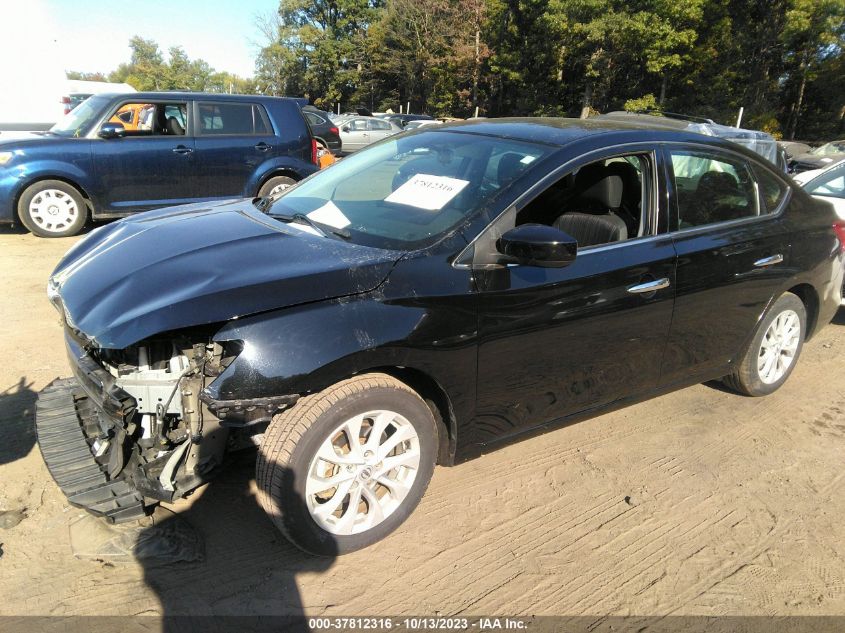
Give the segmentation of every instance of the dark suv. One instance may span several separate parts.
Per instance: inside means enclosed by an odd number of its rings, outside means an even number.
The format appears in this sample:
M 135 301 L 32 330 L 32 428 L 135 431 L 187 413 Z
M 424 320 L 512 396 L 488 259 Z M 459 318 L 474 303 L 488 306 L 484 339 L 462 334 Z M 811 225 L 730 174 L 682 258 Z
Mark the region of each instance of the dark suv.
M 296 100 L 259 96 L 167 92 L 139 93 L 92 96 L 47 132 L 0 140 L 0 222 L 16 223 L 17 217 L 34 234 L 45 237 L 72 236 L 81 230 L 88 217 L 106 219 L 185 202 L 200 202 L 267 195 L 292 184 L 316 171 L 316 144 Z

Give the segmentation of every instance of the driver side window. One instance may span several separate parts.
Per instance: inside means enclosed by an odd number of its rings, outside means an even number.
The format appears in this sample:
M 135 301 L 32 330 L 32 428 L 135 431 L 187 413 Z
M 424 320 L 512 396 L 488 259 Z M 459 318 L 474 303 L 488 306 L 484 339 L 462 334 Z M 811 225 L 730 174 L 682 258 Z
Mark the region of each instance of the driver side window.
M 650 233 L 650 208 L 651 158 L 645 154 L 630 154 L 604 159 L 584 165 L 562 177 L 516 214 L 515 226 L 532 223 L 550 225 L 563 231 L 577 240 L 579 249 L 641 237 Z

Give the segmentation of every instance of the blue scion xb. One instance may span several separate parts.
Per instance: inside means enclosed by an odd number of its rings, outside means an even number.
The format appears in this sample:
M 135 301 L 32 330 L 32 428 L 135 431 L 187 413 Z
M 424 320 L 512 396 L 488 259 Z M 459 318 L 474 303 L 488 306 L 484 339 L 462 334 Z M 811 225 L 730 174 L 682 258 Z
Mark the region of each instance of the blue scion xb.
M 62 237 L 77 234 L 89 219 L 108 219 L 170 205 L 272 195 L 316 171 L 316 144 L 297 100 L 264 96 L 169 92 L 92 95 L 46 133 L 0 133 L 0 222 L 15 223 L 19 221 L 34 234 L 45 237 Z

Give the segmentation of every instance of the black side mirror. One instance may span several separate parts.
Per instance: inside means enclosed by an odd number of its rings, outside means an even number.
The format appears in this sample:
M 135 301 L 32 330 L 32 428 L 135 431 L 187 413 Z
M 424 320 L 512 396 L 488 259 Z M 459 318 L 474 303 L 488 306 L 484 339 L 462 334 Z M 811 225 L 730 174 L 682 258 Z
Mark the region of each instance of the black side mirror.
M 98 132 L 98 136 L 105 139 L 122 138 L 125 136 L 125 128 L 121 123 L 107 122 L 103 124 Z
M 344 126 L 340 129 L 344 132 L 350 132 L 350 128 L 347 124 L 347 126 Z
M 545 267 L 564 267 L 576 259 L 577 241 L 565 232 L 547 225 L 533 224 L 524 224 L 507 231 L 497 242 L 497 250 L 504 255 L 514 259 L 521 264 Z

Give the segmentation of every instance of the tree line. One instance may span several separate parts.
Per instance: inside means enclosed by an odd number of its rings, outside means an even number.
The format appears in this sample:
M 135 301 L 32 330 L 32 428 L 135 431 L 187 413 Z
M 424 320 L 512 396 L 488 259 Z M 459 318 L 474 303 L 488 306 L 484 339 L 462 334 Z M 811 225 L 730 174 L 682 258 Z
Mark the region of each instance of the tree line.
M 180 47 L 171 48 L 166 62 L 154 41 L 132 38 L 132 59 L 109 75 L 108 80 L 125 81 L 140 89 L 185 89 L 305 96 L 321 108 L 348 110 L 363 106 L 375 112 L 409 106 L 413 112 L 450 116 L 580 116 L 619 109 L 676 112 L 711 118 L 721 123 L 734 124 L 740 107 L 744 108 L 743 126 L 765 130 L 779 137 L 813 140 L 845 135 L 845 69 L 841 52 L 845 35 L 845 0 L 281 0 L 277 13 L 257 23 L 263 39 L 252 80 L 214 71 L 203 60 L 190 60 Z
M 277 19 L 262 25 L 268 41 L 257 58 L 256 81 L 270 93 L 305 95 L 326 109 L 363 105 L 375 111 L 410 103 L 413 112 L 470 117 L 477 109 L 481 116 L 538 115 L 574 116 L 617 109 L 655 109 L 698 115 L 733 124 L 741 105 L 745 110 L 745 125 L 786 137 L 822 138 L 842 132 L 845 109 L 845 72 L 841 53 L 845 28 L 845 0 L 281 0 Z

